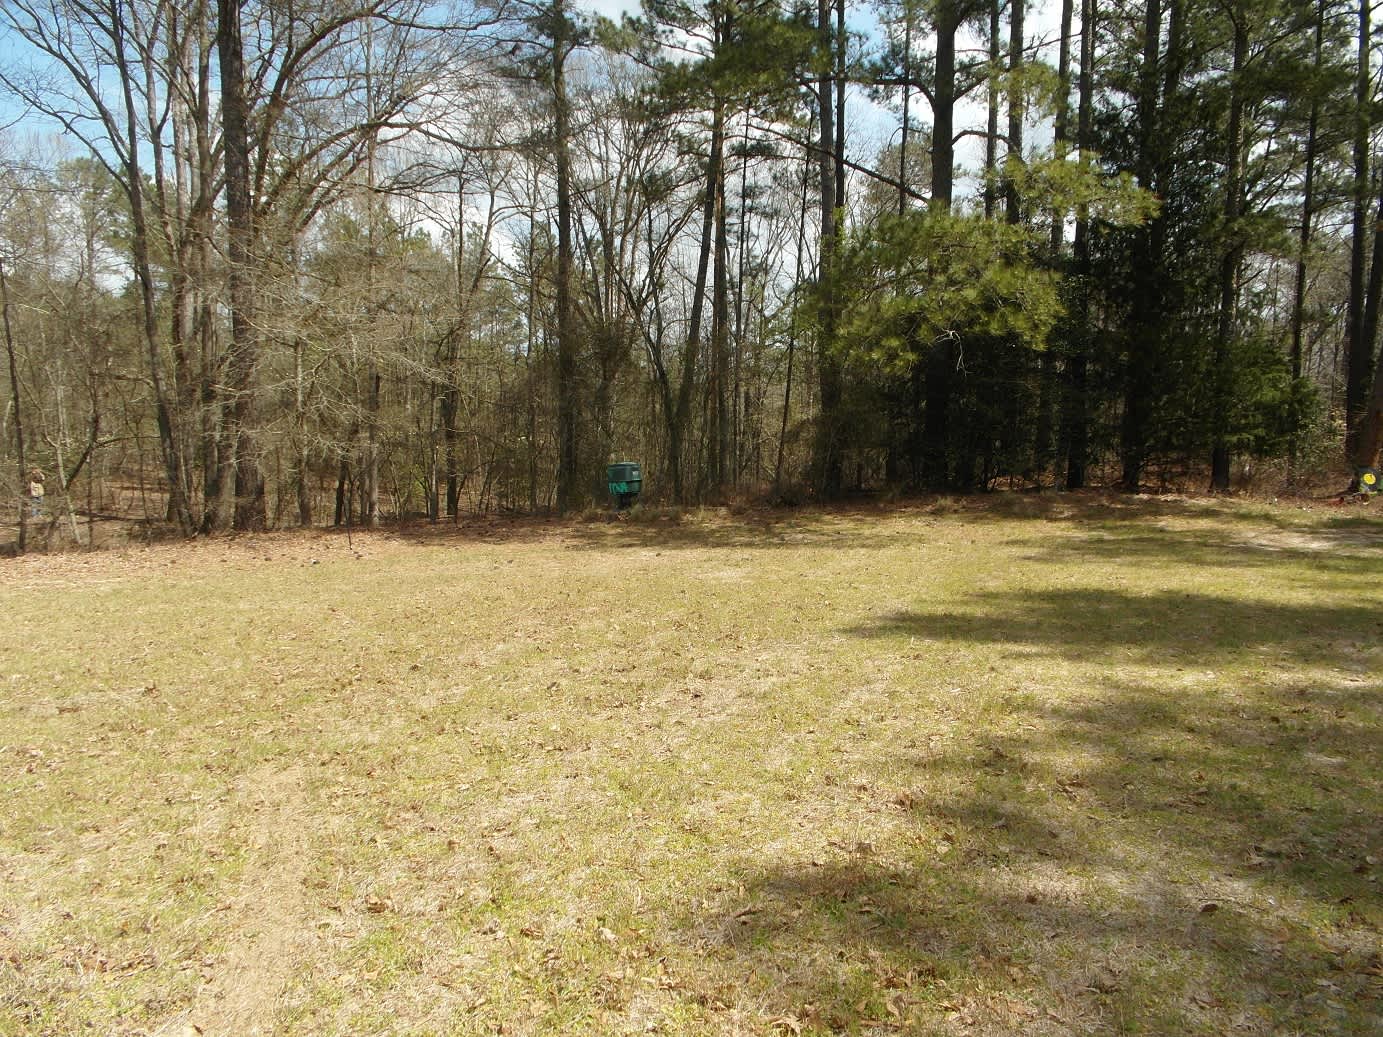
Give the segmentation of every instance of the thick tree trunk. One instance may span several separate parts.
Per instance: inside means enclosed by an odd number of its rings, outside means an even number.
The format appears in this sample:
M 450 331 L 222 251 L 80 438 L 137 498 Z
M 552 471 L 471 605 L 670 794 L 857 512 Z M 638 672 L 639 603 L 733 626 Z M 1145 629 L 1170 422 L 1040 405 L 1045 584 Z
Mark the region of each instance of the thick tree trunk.
M 1089 431 L 1087 395 L 1088 346 L 1090 334 L 1089 290 L 1090 262 L 1088 209 L 1080 205 L 1077 209 L 1073 241 L 1073 255 L 1077 278 L 1077 308 L 1073 316 L 1072 350 L 1066 366 L 1063 424 L 1067 450 L 1065 484 L 1066 490 L 1078 490 L 1085 486 Z M 1086 161 L 1091 143 L 1093 98 L 1094 42 L 1098 13 L 1095 0 L 1082 0 L 1081 11 L 1080 71 L 1078 88 L 1077 141 L 1082 163 Z
M 254 232 L 249 179 L 248 106 L 245 90 L 240 0 L 218 0 L 218 50 L 221 78 L 221 104 L 228 240 L 228 273 L 232 339 L 225 366 L 225 380 L 229 401 L 221 438 L 221 493 L 220 524 L 224 527 L 263 529 L 267 521 L 263 480 L 250 429 L 254 408 L 254 381 L 258 358 L 257 334 L 253 322 L 254 289 L 252 263 Z
M 1381 189 L 1375 210 L 1375 216 L 1372 227 L 1372 244 L 1362 320 L 1362 336 L 1372 358 L 1374 344 L 1377 340 L 1380 310 L 1380 304 L 1383 300 L 1383 189 Z
M 1365 334 L 1364 320 L 1368 231 L 1367 220 L 1371 203 L 1369 148 L 1372 98 L 1371 53 L 1371 0 L 1358 0 L 1358 56 L 1357 60 L 1353 147 L 1353 219 L 1346 336 L 1345 404 L 1346 434 L 1345 452 L 1349 459 L 1358 453 L 1358 433 L 1367 395 L 1371 370 L 1372 346 Z
M 1370 395 L 1359 426 L 1358 440 L 1352 460 L 1356 468 L 1375 468 L 1379 462 L 1380 451 L 1383 447 L 1383 356 L 1380 356 L 1373 373 Z
M 1054 424 L 1059 373 L 1057 359 L 1050 347 L 1042 353 L 1039 364 L 1038 410 L 1035 429 L 1033 456 L 1035 474 L 1039 487 L 1055 459 Z M 1070 38 L 1073 18 L 1073 0 L 1062 0 L 1058 66 L 1058 90 L 1054 126 L 1054 152 L 1057 158 L 1065 160 L 1068 151 L 1071 72 Z M 1066 212 L 1059 209 L 1053 211 L 1050 243 L 1052 263 L 1060 265 L 1064 236 Z
M 961 19 L 954 0 L 941 0 L 936 15 L 936 34 L 933 130 L 931 145 L 932 175 L 931 207 L 948 213 L 952 201 L 954 168 L 954 110 L 956 102 L 956 39 Z
M 11 401 L 17 460 L 17 483 L 20 495 L 18 514 L 18 530 L 17 549 L 21 554 L 26 550 L 29 504 L 28 498 L 29 472 L 27 465 L 23 417 L 22 394 L 11 319 L 11 309 L 8 283 L 3 258 L 0 256 L 0 315 L 3 319 L 3 326 L 11 387 Z
M 835 275 L 837 252 L 838 194 L 836 180 L 837 136 L 834 83 L 834 47 L 844 45 L 844 40 L 834 40 L 831 0 L 818 0 L 818 40 L 823 59 L 818 85 L 820 142 L 819 151 L 820 230 L 818 287 L 820 298 L 820 317 L 818 323 L 818 373 L 820 393 L 820 412 L 814 459 L 817 491 L 827 499 L 839 496 L 842 482 L 839 417 L 841 397 L 841 374 L 839 358 L 835 355 L 836 321 Z
M 1125 492 L 1136 493 L 1140 486 L 1147 451 L 1150 419 L 1149 392 L 1162 335 L 1162 255 L 1165 224 L 1160 214 L 1141 231 L 1134 260 L 1135 282 L 1124 377 L 1124 403 L 1120 436 L 1121 484 Z M 1161 61 L 1162 0 L 1146 0 L 1143 47 L 1137 106 L 1139 144 L 1136 174 L 1141 187 L 1154 191 L 1161 144 L 1157 139 Z
M 954 154 L 954 111 L 956 100 L 956 39 L 961 19 L 955 0 L 944 0 L 936 13 L 936 34 L 933 135 L 931 151 L 933 184 L 930 204 L 933 211 L 944 214 L 950 212 L 952 202 Z M 949 435 L 948 416 L 955 363 L 955 344 L 949 336 L 943 336 L 930 345 L 925 363 L 925 393 L 921 457 L 922 479 L 925 485 L 934 489 L 944 488 L 949 482 Z
M 568 22 L 566 0 L 554 0 L 554 37 L 552 43 L 552 62 L 555 135 L 556 198 L 558 221 L 558 245 L 555 294 L 558 344 L 557 389 L 558 462 L 556 508 L 561 515 L 581 506 L 582 493 L 579 472 L 579 410 L 575 314 L 571 296 L 573 256 L 572 231 L 572 202 L 570 160 L 570 115 L 565 76 L 565 63 L 568 53 Z
M 730 419 L 729 325 L 728 269 L 729 251 L 725 192 L 726 184 L 724 160 L 717 164 L 718 174 L 714 189 L 714 251 L 712 281 L 711 362 L 709 394 L 711 410 L 712 426 L 707 437 L 708 452 L 708 480 L 714 494 L 719 495 L 725 487 L 729 473 Z M 730 32 L 729 16 L 725 14 L 715 27 L 717 52 L 727 43 Z
M 1014 163 L 1023 161 L 1024 131 L 1024 96 L 1021 82 L 1025 43 L 1025 0 L 1010 0 L 1009 75 L 1007 159 L 1011 171 Z M 1006 221 L 1015 226 L 1021 219 L 1021 201 L 1016 183 L 1011 173 L 1006 179 Z
M 1316 173 L 1320 112 L 1319 93 L 1313 88 L 1305 145 L 1305 164 L 1301 221 L 1298 233 L 1298 251 L 1295 274 L 1289 354 L 1291 377 L 1295 383 L 1302 377 L 1303 370 L 1305 301 L 1307 288 L 1308 260 L 1316 203 Z M 1313 56 L 1313 68 L 1318 74 L 1321 70 L 1324 46 L 1325 0 L 1317 0 Z M 1300 450 L 1300 435 L 1301 413 L 1290 415 L 1291 425 L 1288 444 L 1288 469 L 1294 472 Z
M 1298 233 L 1298 252 L 1294 288 L 1289 357 L 1293 380 L 1302 376 L 1305 301 L 1308 269 L 1307 258 L 1311 241 L 1315 208 L 1315 187 L 1320 111 L 1320 102 L 1313 89 L 1305 143 L 1305 165 L 1302 202 L 1302 215 Z M 1322 66 L 1325 13 L 1325 0 L 1317 0 L 1313 67 L 1318 73 Z M 1295 455 L 1295 440 L 1292 454 Z
M 1236 3 L 1231 12 L 1233 23 L 1233 54 L 1231 72 L 1229 121 L 1227 139 L 1224 215 L 1225 251 L 1221 262 L 1218 325 L 1213 360 L 1211 490 L 1222 493 L 1229 491 L 1230 457 L 1228 434 L 1234 375 L 1232 359 L 1239 276 L 1243 250 L 1239 225 L 1242 209 L 1244 146 L 1244 94 L 1242 78 L 1249 47 L 1247 16 L 1243 3 Z

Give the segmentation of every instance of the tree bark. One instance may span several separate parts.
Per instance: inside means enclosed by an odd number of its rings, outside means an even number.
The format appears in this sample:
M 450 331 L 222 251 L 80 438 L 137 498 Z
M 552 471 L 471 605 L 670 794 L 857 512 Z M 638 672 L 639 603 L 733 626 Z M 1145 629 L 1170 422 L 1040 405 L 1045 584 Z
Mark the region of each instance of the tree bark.
M 149 233 L 144 201 L 144 175 L 140 158 L 140 137 L 137 128 L 130 62 L 126 59 L 125 24 L 121 0 L 111 0 L 110 10 L 112 39 L 116 60 L 121 70 L 120 81 L 126 119 L 122 161 L 127 182 L 125 186 L 130 208 L 130 241 L 134 271 L 140 287 L 142 334 L 148 357 L 161 450 L 169 495 L 168 509 L 184 534 L 189 535 L 195 531 L 176 426 L 159 353 L 158 317 L 153 276 L 149 252 Z
M 818 286 L 820 313 L 818 324 L 818 373 L 820 396 L 820 412 L 814 457 L 815 484 L 822 497 L 829 499 L 839 496 L 842 480 L 839 419 L 841 384 L 840 362 L 835 353 L 836 325 L 836 298 L 835 275 L 838 225 L 836 172 L 837 136 L 834 83 L 835 47 L 845 43 L 834 38 L 831 0 L 818 0 L 818 43 L 822 59 L 822 72 L 818 80 L 818 95 L 820 142 L 818 151 L 820 206 L 820 229 Z
M 723 176 L 724 154 L 724 103 L 717 95 L 712 100 L 712 120 L 702 212 L 702 226 L 696 278 L 693 291 L 686 343 L 683 352 L 675 406 L 669 419 L 668 434 L 669 467 L 672 471 L 674 498 L 679 504 L 687 502 L 688 475 L 685 471 L 686 437 L 690 419 L 696 367 L 699 351 L 707 282 L 715 236 L 716 208 Z
M 1125 492 L 1136 493 L 1139 489 L 1146 457 L 1150 415 L 1148 395 L 1156 352 L 1161 349 L 1163 217 L 1157 216 L 1140 233 L 1134 261 L 1135 283 L 1124 379 L 1124 403 L 1120 434 L 1121 484 Z M 1144 21 L 1143 55 L 1139 73 L 1137 106 L 1138 142 L 1137 177 L 1141 187 L 1155 191 L 1161 148 L 1166 144 L 1157 140 L 1161 72 L 1161 35 L 1163 11 L 1161 0 L 1147 0 Z
M 579 415 L 576 326 L 571 294 L 573 256 L 572 233 L 572 202 L 570 160 L 570 115 L 565 76 L 565 62 L 569 52 L 570 23 L 565 0 L 553 0 L 552 81 L 555 129 L 556 198 L 558 221 L 558 247 L 555 291 L 558 347 L 557 382 L 558 465 L 556 507 L 559 514 L 565 514 L 581 506 L 583 497 L 579 473 Z
M 998 69 L 1001 57 L 1000 33 L 1002 0 L 990 0 L 988 47 L 989 68 L 987 90 L 988 95 L 984 166 L 985 178 L 983 193 L 984 214 L 987 219 L 993 218 L 997 202 L 997 154 L 1000 96 Z
M 900 216 L 906 212 L 908 187 L 907 156 L 910 134 L 912 83 L 912 47 L 913 13 L 911 0 L 904 0 L 904 36 L 902 62 L 903 87 L 901 133 L 899 152 L 898 198 L 898 211 Z
M 725 164 L 723 160 L 717 163 L 718 174 L 714 187 L 714 250 L 712 282 L 711 364 L 709 393 L 712 419 L 708 437 L 708 478 L 714 494 L 718 495 L 725 489 L 729 468 L 730 425 L 729 322 L 728 273 L 729 252 L 727 220 Z M 731 31 L 729 14 L 718 14 L 715 30 L 716 52 L 726 45 Z
M 1380 451 L 1383 447 L 1383 355 L 1375 365 L 1368 402 L 1359 425 L 1358 441 L 1352 459 L 1355 469 L 1376 468 L 1379 462 Z
M 1345 400 L 1346 435 L 1345 450 L 1347 459 L 1356 456 L 1360 444 L 1358 434 L 1366 400 L 1372 355 L 1372 344 L 1366 337 L 1364 323 L 1368 226 L 1367 222 L 1371 198 L 1370 184 L 1369 139 L 1371 126 L 1372 82 L 1370 63 L 1371 41 L 1371 0 L 1358 0 L 1358 53 L 1356 71 L 1354 130 L 1352 150 L 1354 179 L 1353 184 L 1352 233 L 1346 339 Z
M 935 80 L 933 94 L 932 183 L 931 210 L 936 213 L 950 214 L 954 179 L 954 110 L 956 102 L 956 39 L 962 19 L 957 0 L 942 0 L 935 14 L 936 47 L 935 54 Z M 949 481 L 949 427 L 948 416 L 955 363 L 955 344 L 950 336 L 943 336 L 929 345 L 925 362 L 925 390 L 921 460 L 923 483 L 933 489 L 945 488 Z
M 1010 173 L 1006 178 L 1006 220 L 1011 225 L 1017 225 L 1021 219 L 1021 202 L 1016 182 L 1012 175 L 1013 165 L 1023 161 L 1024 115 L 1024 96 L 1021 81 L 1024 59 L 1025 37 L 1025 0 L 1010 0 L 1009 75 L 1007 158 Z
M 1296 383 L 1303 375 L 1304 322 L 1309 250 L 1312 237 L 1316 200 L 1316 173 L 1320 111 L 1319 89 L 1313 84 L 1305 147 L 1305 164 L 1301 221 L 1298 233 L 1298 246 L 1291 321 L 1291 340 L 1289 350 L 1289 361 L 1292 379 Z M 1318 75 L 1322 69 L 1326 0 L 1317 0 L 1313 53 L 1313 69 Z M 1292 413 L 1288 447 L 1288 469 L 1295 469 L 1300 448 L 1300 424 L 1303 415 Z
M 24 433 L 21 384 L 19 374 L 11 320 L 11 310 L 8 281 L 2 256 L 0 257 L 0 314 L 3 318 L 3 326 L 11 385 L 11 402 L 13 409 L 19 495 L 18 531 L 17 550 L 22 554 L 26 549 L 29 505 L 28 496 L 29 474 L 26 457 L 26 445 Z
M 1077 206 L 1073 242 L 1073 253 L 1077 284 L 1077 308 L 1073 316 L 1073 346 L 1066 368 L 1063 423 L 1067 450 L 1065 485 L 1066 490 L 1080 490 L 1085 484 L 1089 433 L 1087 371 L 1090 330 L 1089 282 L 1091 270 L 1088 207 Z M 1093 98 L 1094 44 L 1098 14 L 1096 0 L 1081 0 L 1080 70 L 1078 88 L 1077 127 L 1077 144 L 1082 164 L 1087 161 L 1091 144 Z
M 1233 28 L 1233 54 L 1231 71 L 1229 120 L 1227 138 L 1224 214 L 1224 232 L 1227 236 L 1220 271 L 1220 295 L 1217 333 L 1213 359 L 1211 488 L 1213 492 L 1229 492 L 1230 454 L 1228 439 L 1229 415 L 1232 407 L 1233 375 L 1232 353 L 1236 318 L 1239 271 L 1242 263 L 1243 248 L 1239 223 L 1242 211 L 1244 147 L 1244 107 L 1243 70 L 1248 57 L 1249 39 L 1246 10 L 1240 1 L 1230 11 Z
M 248 131 L 249 113 L 244 81 L 244 61 L 240 19 L 242 0 L 218 0 L 218 27 L 217 40 L 220 69 L 228 244 L 231 341 L 225 367 L 229 403 L 221 437 L 221 499 L 218 522 L 223 528 L 262 529 L 266 526 L 264 484 L 249 427 L 254 413 L 254 380 L 258 359 L 257 333 L 253 324 L 254 280 L 252 267 L 254 230 L 250 189 Z
M 1065 161 L 1068 153 L 1070 129 L 1071 51 L 1070 42 L 1074 9 L 1074 0 L 1062 0 L 1058 62 L 1058 92 L 1054 117 L 1053 142 L 1055 158 Z M 1064 236 L 1066 213 L 1058 208 L 1053 214 L 1051 233 L 1051 248 L 1054 259 L 1059 256 L 1064 242 Z
M 954 112 L 956 101 L 956 39 L 961 20 L 956 0 L 940 0 L 936 16 L 936 33 L 933 129 L 931 146 L 932 184 L 931 206 L 938 211 L 949 212 L 952 200 L 954 175 Z

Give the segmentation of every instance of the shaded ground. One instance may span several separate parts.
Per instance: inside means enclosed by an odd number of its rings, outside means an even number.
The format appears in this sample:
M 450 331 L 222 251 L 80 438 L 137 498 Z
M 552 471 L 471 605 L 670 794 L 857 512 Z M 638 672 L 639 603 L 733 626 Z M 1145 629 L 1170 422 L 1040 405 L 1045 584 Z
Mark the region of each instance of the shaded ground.
M 0 563 L 0 783 L 0 1033 L 994 1033 L 1374 1033 L 1383 1010 L 1383 773 L 1382 609 L 1383 525 L 1366 513 L 1055 497 L 837 513 L 708 514 L 565 526 L 531 523 L 239 539 Z

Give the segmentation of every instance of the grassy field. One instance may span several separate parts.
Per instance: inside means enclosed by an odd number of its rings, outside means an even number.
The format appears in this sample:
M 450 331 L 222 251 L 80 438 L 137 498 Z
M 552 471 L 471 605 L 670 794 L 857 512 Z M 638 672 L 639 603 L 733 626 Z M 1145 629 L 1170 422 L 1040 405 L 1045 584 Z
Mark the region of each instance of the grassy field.
M 0 1034 L 1321 1034 L 1378 1033 L 1383 1017 L 1383 514 L 1225 503 L 1002 498 L 877 512 L 654 516 L 628 522 L 250 538 L 0 562 Z

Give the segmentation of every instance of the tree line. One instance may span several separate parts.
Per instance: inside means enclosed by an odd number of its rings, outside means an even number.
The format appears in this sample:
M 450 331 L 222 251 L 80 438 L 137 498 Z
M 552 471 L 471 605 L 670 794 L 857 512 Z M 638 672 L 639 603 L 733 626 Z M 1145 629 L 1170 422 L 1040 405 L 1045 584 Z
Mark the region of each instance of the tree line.
M 35 466 L 49 473 L 50 518 L 81 537 L 81 516 L 132 510 L 187 533 L 499 510 L 570 512 L 601 501 L 607 461 L 642 459 L 651 496 L 684 504 L 755 493 L 827 499 L 863 489 L 970 490 L 997 486 L 1230 486 L 1236 471 L 1270 460 L 1291 473 L 1376 462 L 1383 430 L 1383 375 L 1376 361 L 1383 250 L 1377 54 L 1369 0 L 1060 0 L 1059 9 L 1013 0 L 653 0 L 618 24 L 583 13 L 568 0 L 304 0 L 10 0 L 0 18 L 11 60 L 0 74 L 12 119 L 0 145 L 0 289 L 7 360 L 1 476 L 17 502 Z

